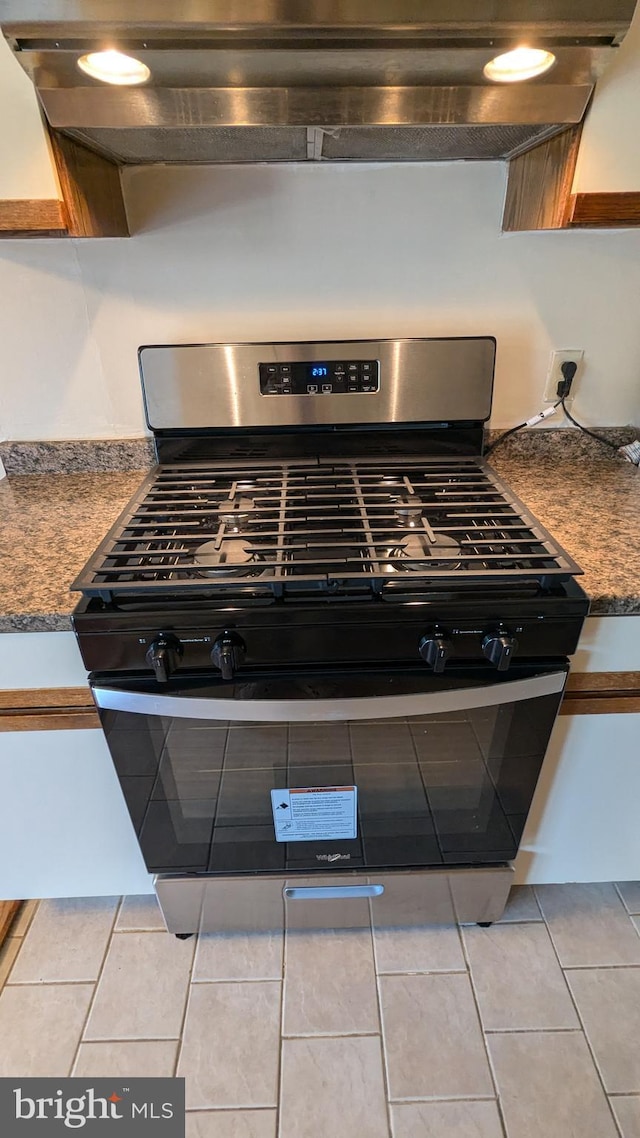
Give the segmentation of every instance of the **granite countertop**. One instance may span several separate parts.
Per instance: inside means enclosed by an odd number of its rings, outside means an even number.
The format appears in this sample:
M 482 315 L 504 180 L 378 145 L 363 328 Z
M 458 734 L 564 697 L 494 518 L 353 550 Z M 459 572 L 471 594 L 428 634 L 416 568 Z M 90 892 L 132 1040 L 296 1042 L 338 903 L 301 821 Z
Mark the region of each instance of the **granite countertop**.
M 68 587 L 143 479 L 144 470 L 104 470 L 87 473 L 14 474 L 0 483 L 0 632 L 69 630 L 69 616 L 79 596 L 68 591 Z M 638 551 L 640 508 L 640 470 L 597 446 L 583 449 L 561 446 L 559 437 L 554 447 L 537 449 L 530 439 L 504 443 L 488 461 L 521 500 L 585 571 L 580 581 L 592 600 L 592 614 L 640 614 L 640 562 Z

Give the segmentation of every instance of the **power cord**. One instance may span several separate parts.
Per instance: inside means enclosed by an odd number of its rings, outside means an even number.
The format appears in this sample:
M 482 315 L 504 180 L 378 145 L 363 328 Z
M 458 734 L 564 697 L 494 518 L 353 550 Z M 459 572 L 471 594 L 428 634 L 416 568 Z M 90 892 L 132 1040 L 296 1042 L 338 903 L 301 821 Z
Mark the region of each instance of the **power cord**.
M 561 401 L 559 398 L 555 404 L 527 420 L 507 430 L 489 445 L 484 451 L 484 457 L 486 457 L 499 445 L 512 435 L 524 428 L 532 426 L 554 414 Z
M 507 430 L 485 449 L 484 456 L 488 456 L 494 449 L 512 435 L 526 427 L 532 426 L 555 413 L 556 409 L 561 406 L 566 416 L 580 431 L 618 453 L 619 449 L 618 444 L 603 437 L 579 423 L 567 409 L 565 401 L 569 394 L 578 366 L 575 361 L 564 361 L 561 366 L 563 379 L 558 382 L 557 389 L 557 401 L 549 408 L 528 420 Z
M 619 449 L 618 444 L 601 436 L 578 422 L 568 410 L 565 401 L 570 392 L 573 380 L 577 370 L 577 364 L 573 361 L 564 361 L 561 366 L 561 371 L 564 378 L 558 384 L 557 389 L 557 393 L 561 405 L 565 414 L 570 421 L 585 434 L 611 449 L 617 453 Z

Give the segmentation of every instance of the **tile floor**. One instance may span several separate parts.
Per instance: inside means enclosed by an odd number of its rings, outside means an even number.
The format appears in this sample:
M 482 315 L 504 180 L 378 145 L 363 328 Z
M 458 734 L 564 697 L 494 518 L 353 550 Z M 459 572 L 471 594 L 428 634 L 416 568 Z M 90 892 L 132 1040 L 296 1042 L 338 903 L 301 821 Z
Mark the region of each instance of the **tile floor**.
M 474 926 L 412 930 L 365 930 L 200 937 L 183 943 L 166 933 L 153 897 L 31 903 L 20 913 L 0 958 L 0 1075 L 186 1076 L 189 1138 L 490 1138 L 640 1138 L 640 883 L 516 888 L 503 920 L 487 930 Z

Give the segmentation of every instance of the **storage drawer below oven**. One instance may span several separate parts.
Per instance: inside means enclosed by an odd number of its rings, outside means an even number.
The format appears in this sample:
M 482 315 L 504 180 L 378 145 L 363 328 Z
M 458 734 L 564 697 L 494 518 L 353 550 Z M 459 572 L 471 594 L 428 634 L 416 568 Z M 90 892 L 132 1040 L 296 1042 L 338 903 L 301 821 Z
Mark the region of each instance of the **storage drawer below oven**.
M 508 866 L 447 871 L 421 870 L 370 875 L 350 874 L 319 874 L 307 877 L 277 875 L 254 877 L 187 877 L 159 876 L 154 880 L 157 896 L 169 931 L 175 933 L 246 931 L 262 931 L 285 928 L 293 929 L 366 927 L 372 923 L 379 927 L 414 926 L 460 922 L 493 922 L 502 915 L 513 880 L 513 867 Z

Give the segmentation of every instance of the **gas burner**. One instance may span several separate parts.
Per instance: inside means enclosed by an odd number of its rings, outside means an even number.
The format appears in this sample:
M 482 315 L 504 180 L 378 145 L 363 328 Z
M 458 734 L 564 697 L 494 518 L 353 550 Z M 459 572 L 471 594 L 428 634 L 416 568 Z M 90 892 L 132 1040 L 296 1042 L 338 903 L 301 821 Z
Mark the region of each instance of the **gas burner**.
M 197 548 L 193 556 L 193 563 L 201 575 L 209 577 L 258 575 L 263 569 L 258 552 L 250 547 L 245 541 L 238 539 L 224 539 L 220 545 L 214 540 L 208 541 Z
M 384 555 L 387 573 L 410 571 L 423 573 L 427 571 L 448 571 L 459 568 L 461 563 L 449 559 L 461 555 L 461 547 L 455 539 L 445 534 L 435 534 L 433 540 L 424 532 L 416 532 L 407 535 L 396 545 L 386 550 Z
M 396 500 L 394 507 L 394 511 L 398 525 L 407 528 L 418 528 L 421 524 L 423 513 L 423 505 L 420 498 L 415 495 L 409 495 L 404 498 Z
M 230 498 L 221 502 L 218 508 L 218 515 L 221 522 L 232 532 L 238 533 L 246 530 L 251 515 L 255 509 L 255 503 L 252 498 L 242 495 L 237 498 Z

